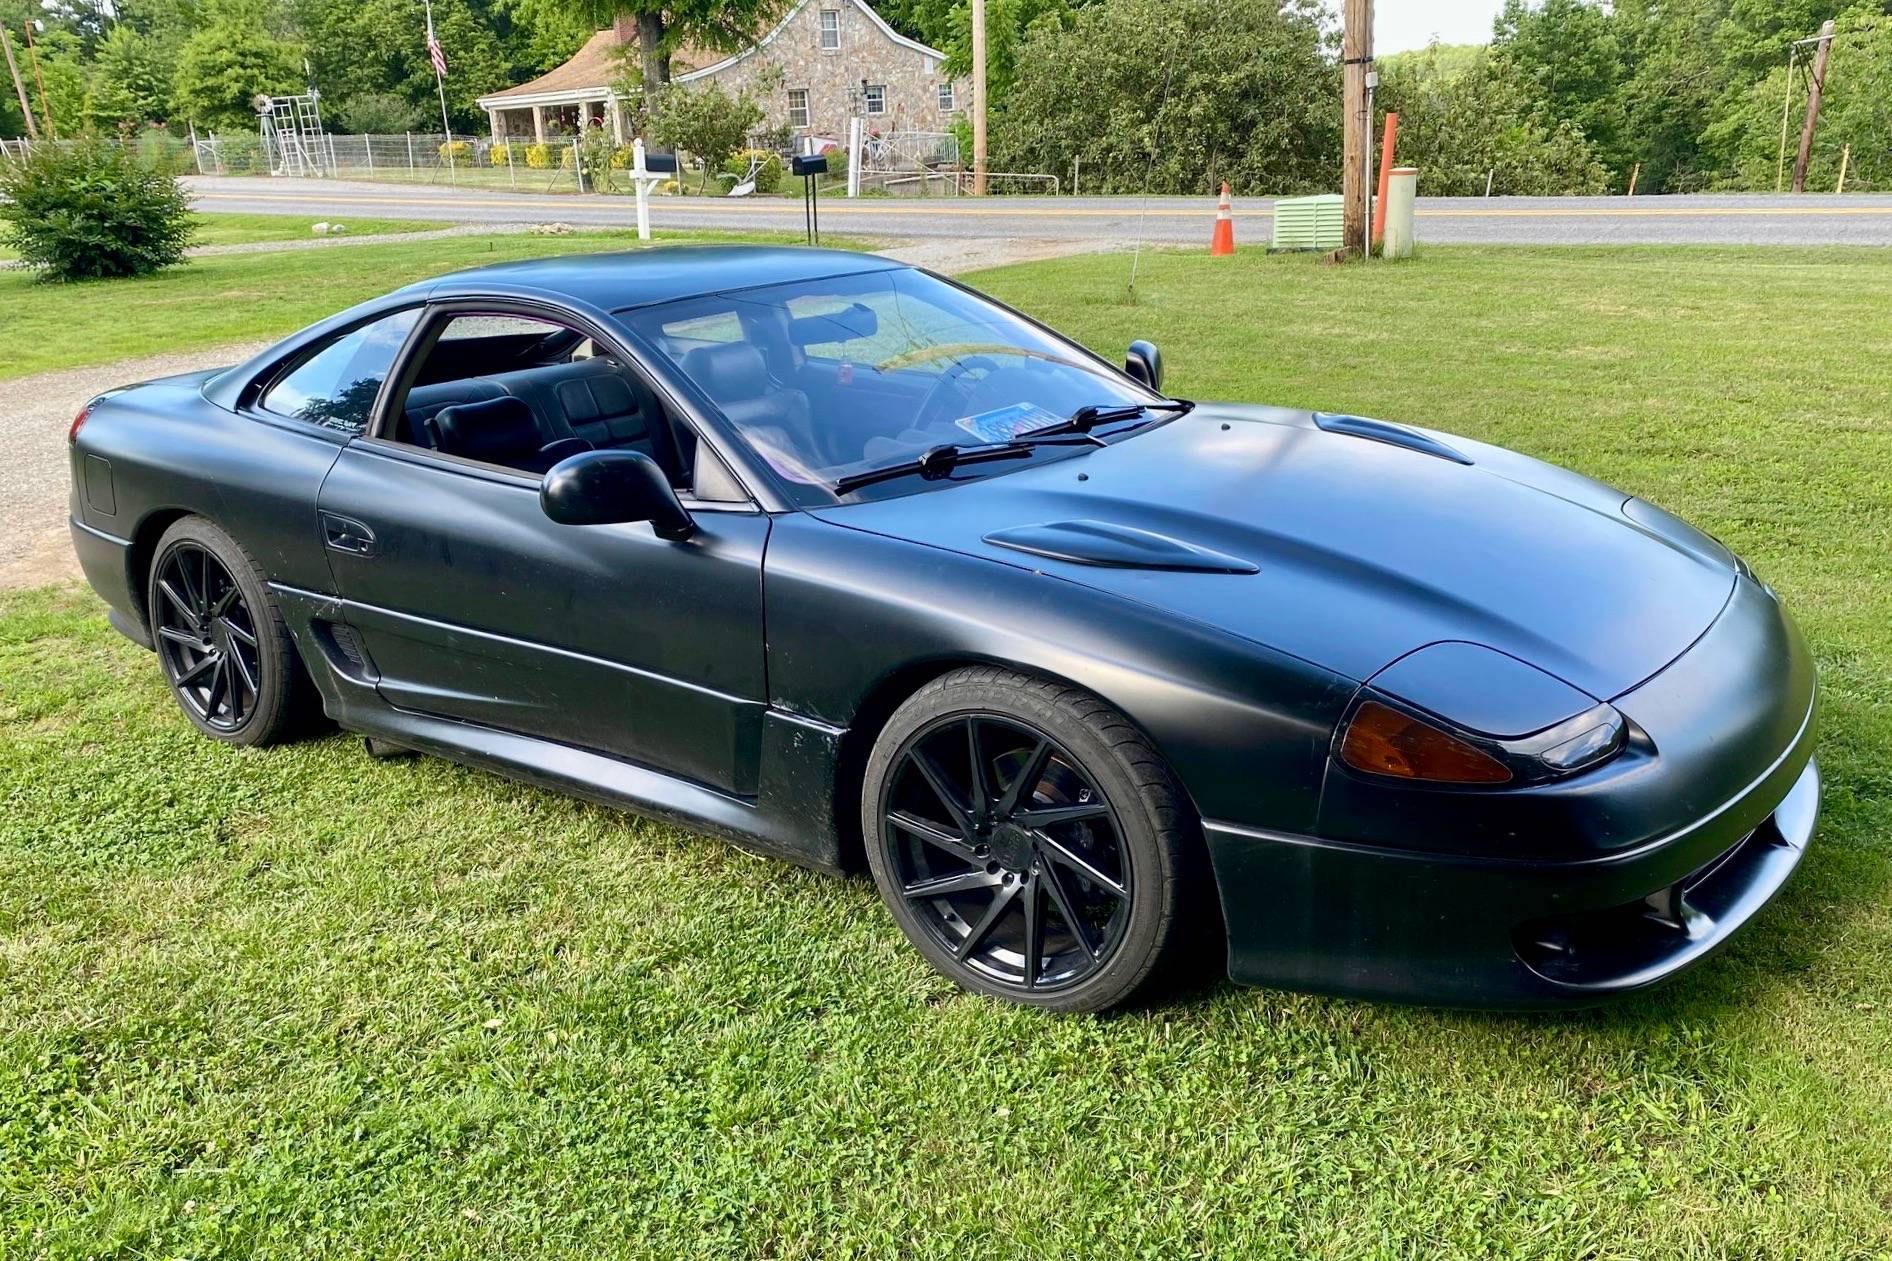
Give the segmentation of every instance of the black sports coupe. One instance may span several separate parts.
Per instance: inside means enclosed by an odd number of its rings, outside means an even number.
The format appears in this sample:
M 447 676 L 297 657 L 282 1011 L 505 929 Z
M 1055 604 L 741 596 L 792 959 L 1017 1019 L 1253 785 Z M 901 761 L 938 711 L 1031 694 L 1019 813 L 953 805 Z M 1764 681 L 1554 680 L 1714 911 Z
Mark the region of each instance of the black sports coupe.
M 1092 1011 L 1123 1002 L 1213 940 L 1236 981 L 1453 1005 L 1544 1007 L 1590 1003 L 1671 977 L 1729 940 L 1790 878 L 1816 823 L 1815 668 L 1775 594 L 1718 542 L 1649 503 L 1496 446 L 1356 416 L 1168 398 L 1156 348 L 1138 341 L 1120 370 L 1035 322 L 949 280 L 866 254 L 792 248 L 697 247 L 517 262 L 421 282 L 341 313 L 230 369 L 156 380 L 95 398 L 71 426 L 72 533 L 85 572 L 123 633 L 154 651 L 185 716 L 209 737 L 250 746 L 282 741 L 324 715 L 381 751 L 425 751 L 687 825 L 820 869 L 869 868 L 894 920 L 931 964 L 963 987 L 1049 1008 Z

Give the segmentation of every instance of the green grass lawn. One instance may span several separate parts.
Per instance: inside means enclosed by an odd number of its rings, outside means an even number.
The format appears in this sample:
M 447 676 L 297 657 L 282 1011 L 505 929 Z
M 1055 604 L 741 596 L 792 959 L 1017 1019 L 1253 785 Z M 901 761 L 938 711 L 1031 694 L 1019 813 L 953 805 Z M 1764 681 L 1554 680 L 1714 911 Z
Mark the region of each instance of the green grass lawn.
M 284 335 L 345 307 L 417 279 L 498 261 L 563 253 L 636 248 L 635 230 L 585 230 L 562 238 L 516 233 L 261 254 L 207 256 L 140 280 L 47 285 L 18 270 L 0 272 L 0 379 L 157 353 L 183 351 Z M 780 233 L 657 233 L 660 242 L 754 240 L 780 242 L 795 239 Z M 300 218 L 247 215 L 227 217 L 256 222 L 300 240 L 308 235 L 308 223 Z M 839 248 L 861 247 L 868 242 L 832 237 L 823 243 Z M 358 236 L 383 220 L 345 221 Z
M 193 245 L 216 245 L 315 239 L 310 230 L 315 219 L 294 216 L 208 212 L 193 212 L 198 228 Z M 341 219 L 351 235 L 416 232 L 453 226 L 442 221 L 367 218 L 363 219 Z M 0 244 L 0 258 L 16 258 L 18 252 Z
M 1412 264 L 1334 269 L 1300 258 L 1145 255 L 1136 303 L 1124 300 L 1125 258 L 1087 257 L 991 272 L 975 281 L 1107 351 L 1155 335 L 1179 393 L 1344 408 L 1497 440 L 1568 464 L 1677 510 L 1743 551 L 1801 619 L 1823 672 L 1824 822 L 1789 890 L 1725 954 L 1665 989 L 1594 1013 L 1525 1016 L 1436 1012 L 1226 987 L 1107 1019 L 1042 1016 L 952 991 L 905 945 L 865 881 L 820 878 L 667 828 L 431 760 L 374 762 L 342 735 L 273 752 L 239 752 L 199 739 L 167 698 L 152 659 L 111 633 L 90 594 L 66 588 L 0 599 L 0 1255 L 114 1256 L 1241 1257 L 1892 1257 L 1892 323 L 1892 253 L 1434 250 Z M 271 311 L 339 306 L 344 294 L 300 295 L 281 280 Z

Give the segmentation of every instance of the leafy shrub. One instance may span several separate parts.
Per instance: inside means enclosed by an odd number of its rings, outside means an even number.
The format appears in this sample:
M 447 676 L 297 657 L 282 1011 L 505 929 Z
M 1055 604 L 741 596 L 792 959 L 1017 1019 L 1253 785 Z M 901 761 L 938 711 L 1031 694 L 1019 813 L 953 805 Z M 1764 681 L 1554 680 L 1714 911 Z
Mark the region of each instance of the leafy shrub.
M 766 194 L 775 193 L 780 189 L 784 174 L 783 162 L 775 152 L 759 149 L 744 149 L 733 154 L 724 164 L 723 171 L 738 181 L 747 178 L 752 162 L 757 160 L 761 163 L 756 172 L 756 192 Z
M 181 261 L 194 231 L 188 195 L 176 178 L 141 163 L 130 146 L 115 146 L 93 135 L 73 143 L 37 145 L 24 161 L 0 160 L 0 236 L 41 279 L 61 281 L 145 275 Z
M 610 167 L 615 170 L 627 170 L 632 168 L 635 160 L 635 151 L 632 145 L 620 145 L 615 148 L 611 155 L 610 162 Z
M 512 163 L 514 156 L 508 143 L 496 143 L 490 146 L 488 153 L 488 160 L 490 165 L 496 167 L 506 167 Z
M 712 173 L 721 170 L 728 157 L 765 118 L 762 108 L 747 94 L 733 97 L 713 81 L 698 87 L 673 86 L 663 93 L 653 119 L 652 138 L 661 144 L 687 151 L 697 158 L 703 173 L 702 186 L 706 189 Z
M 353 134 L 368 135 L 402 134 L 420 129 L 429 119 L 429 112 L 394 95 L 385 93 L 363 93 L 350 98 L 340 106 L 335 115 L 342 129 Z
M 544 170 L 552 168 L 555 162 L 552 146 L 544 143 L 535 143 L 525 146 L 524 152 L 527 168 Z
M 267 160 L 257 135 L 249 132 L 219 133 L 215 136 L 215 151 L 226 172 L 233 173 L 268 172 Z
M 451 162 L 457 165 L 465 165 L 472 158 L 473 146 L 467 141 L 456 140 L 448 142 L 444 142 L 437 147 L 441 163 Z
M 151 124 L 137 132 L 135 143 L 139 160 L 152 169 L 169 174 L 195 174 L 194 153 L 189 142 L 168 132 L 161 125 Z

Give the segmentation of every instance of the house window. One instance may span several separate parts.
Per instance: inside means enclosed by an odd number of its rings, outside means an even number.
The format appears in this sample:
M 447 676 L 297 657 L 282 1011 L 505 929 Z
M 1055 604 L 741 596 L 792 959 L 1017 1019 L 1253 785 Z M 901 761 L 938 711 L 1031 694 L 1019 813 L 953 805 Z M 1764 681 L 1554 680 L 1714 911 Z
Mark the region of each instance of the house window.
M 808 89 L 790 89 L 787 95 L 788 99 L 787 118 L 788 125 L 792 127 L 806 127 L 810 125 L 809 95 Z
M 937 84 L 938 102 L 938 109 L 943 112 L 953 112 L 956 107 L 953 83 L 948 81 Z
M 820 33 L 820 47 L 824 50 L 838 50 L 840 46 L 840 32 L 839 28 L 840 12 L 835 9 L 823 9 L 819 11 Z
M 886 90 L 885 85 L 867 85 L 863 91 L 865 113 L 869 115 L 877 115 L 886 113 Z

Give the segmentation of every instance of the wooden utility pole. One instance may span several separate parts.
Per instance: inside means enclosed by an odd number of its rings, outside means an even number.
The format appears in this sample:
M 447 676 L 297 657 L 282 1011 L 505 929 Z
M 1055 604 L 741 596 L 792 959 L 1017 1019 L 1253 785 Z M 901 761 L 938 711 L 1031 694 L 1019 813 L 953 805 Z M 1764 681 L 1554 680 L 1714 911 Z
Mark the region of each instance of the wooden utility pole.
M 45 120 L 47 134 L 54 140 L 58 139 L 57 123 L 53 116 L 48 104 L 43 81 L 38 62 L 33 32 L 35 20 L 29 17 L 25 22 L 23 27 L 29 63 L 35 80 L 42 118 Z
M 5 26 L 0 23 L 0 49 L 4 50 L 5 59 L 23 115 L 25 129 L 29 139 L 38 140 L 39 134 L 34 117 Z
M 1371 121 L 1368 115 L 1367 75 L 1372 63 L 1372 0 L 1343 0 L 1343 40 L 1342 45 L 1344 86 L 1343 105 L 1343 248 L 1366 254 L 1368 249 L 1367 185 L 1365 175 Z
M 1829 19 L 1822 25 L 1810 83 L 1809 97 L 1798 150 L 1793 170 L 1792 192 L 1804 193 L 1808 166 L 1823 93 L 1823 89 L 1834 30 L 1834 22 Z
M 986 57 L 986 0 L 971 0 L 973 83 L 972 116 L 973 140 L 973 195 L 985 195 L 987 191 L 987 98 Z

